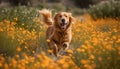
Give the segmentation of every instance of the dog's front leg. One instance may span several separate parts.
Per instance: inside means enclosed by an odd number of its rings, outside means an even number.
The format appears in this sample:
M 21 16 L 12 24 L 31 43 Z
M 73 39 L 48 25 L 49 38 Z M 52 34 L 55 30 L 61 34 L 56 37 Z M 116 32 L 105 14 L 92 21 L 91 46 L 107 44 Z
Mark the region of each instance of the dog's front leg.
M 72 37 L 71 33 L 67 33 L 62 39 L 61 37 L 61 43 L 64 50 L 68 50 L 69 47 L 71 42 Z

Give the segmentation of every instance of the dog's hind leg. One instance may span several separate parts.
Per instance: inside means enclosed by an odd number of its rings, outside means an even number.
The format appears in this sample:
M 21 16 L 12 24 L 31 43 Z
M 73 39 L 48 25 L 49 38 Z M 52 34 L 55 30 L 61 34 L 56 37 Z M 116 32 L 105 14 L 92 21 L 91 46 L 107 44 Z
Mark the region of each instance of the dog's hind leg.
M 48 43 L 47 43 L 49 48 L 52 52 L 49 53 L 52 54 L 53 53 L 57 58 L 58 49 L 57 45 L 52 41 Z
M 56 44 L 54 44 L 53 47 L 53 53 L 56 57 L 57 56 L 58 50 L 58 48 Z

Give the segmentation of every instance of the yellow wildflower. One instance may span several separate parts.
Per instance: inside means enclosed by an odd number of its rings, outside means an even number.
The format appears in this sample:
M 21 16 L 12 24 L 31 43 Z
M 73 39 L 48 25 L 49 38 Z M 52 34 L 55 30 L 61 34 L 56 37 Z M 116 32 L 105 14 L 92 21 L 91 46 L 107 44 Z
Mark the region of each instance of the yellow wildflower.
M 88 62 L 88 60 L 81 59 L 83 60 L 79 61 L 83 64 L 87 64 Z
M 19 52 L 21 51 L 21 48 L 19 47 L 17 47 L 16 51 Z
M 73 54 L 73 51 L 71 50 L 67 50 L 68 53 Z
M 95 58 L 94 55 L 91 54 L 89 58 L 90 59 L 94 59 Z
M 49 43 L 51 41 L 48 39 L 45 41 Z
M 119 39 L 115 42 L 120 43 L 120 39 Z
M 0 67 L 2 67 L 2 63 L 0 63 Z
M 7 63 L 5 64 L 4 65 L 4 69 L 9 69 L 9 67 Z
M 79 52 L 81 52 L 80 48 L 75 49 Z
M 52 53 L 54 51 L 52 50 L 48 50 L 49 53 Z

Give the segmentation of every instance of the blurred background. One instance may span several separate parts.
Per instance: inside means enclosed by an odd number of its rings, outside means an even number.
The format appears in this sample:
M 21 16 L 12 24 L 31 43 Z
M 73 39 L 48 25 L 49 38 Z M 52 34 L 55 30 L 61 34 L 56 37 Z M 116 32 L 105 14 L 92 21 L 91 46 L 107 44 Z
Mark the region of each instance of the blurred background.
M 0 0 L 0 7 L 16 6 L 23 5 L 28 6 L 41 7 L 47 7 L 56 6 L 63 7 L 61 6 L 68 8 L 73 7 L 84 8 L 88 8 L 90 4 L 91 5 L 101 2 L 99 1 L 106 1 L 104 0 Z M 56 5 L 57 4 L 59 5 Z
M 10 7 L 21 6 L 38 7 L 36 8 L 46 8 L 53 9 L 57 11 L 68 11 L 72 12 L 76 14 L 81 14 L 86 11 L 82 9 L 87 9 L 92 5 L 94 5 L 104 1 L 110 1 L 108 0 L 0 0 L 0 8 Z
M 66 11 L 73 12 L 71 13 L 78 15 L 76 14 L 81 14 L 86 13 L 86 9 L 89 9 L 91 6 L 99 4 L 104 2 L 111 1 L 120 1 L 118 0 L 0 0 L 0 8 L 10 7 L 23 6 L 31 7 L 42 8 L 46 8 L 53 9 L 55 11 Z M 109 5 L 111 5 L 110 3 Z
M 63 6 L 63 5 L 67 7 L 67 6 L 71 7 L 72 6 L 77 6 L 83 8 L 89 8 L 87 7 L 91 4 L 95 4 L 100 2 L 101 1 L 106 1 L 104 0 L 73 0 L 75 1 L 71 0 L 0 0 L 1 6 L 1 7 L 6 5 L 7 7 L 7 5 L 16 6 L 20 5 L 33 6 L 43 6 L 47 5 L 45 6 L 51 5 L 58 4 L 56 3 L 61 3 L 61 6 Z

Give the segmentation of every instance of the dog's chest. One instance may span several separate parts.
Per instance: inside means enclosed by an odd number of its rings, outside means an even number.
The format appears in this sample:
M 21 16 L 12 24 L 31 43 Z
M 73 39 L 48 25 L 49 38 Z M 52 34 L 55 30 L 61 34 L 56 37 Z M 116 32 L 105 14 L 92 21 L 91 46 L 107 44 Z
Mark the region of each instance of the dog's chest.
M 69 42 L 70 40 L 70 32 L 57 32 L 53 35 L 53 39 L 55 43 L 60 45 L 64 42 Z

